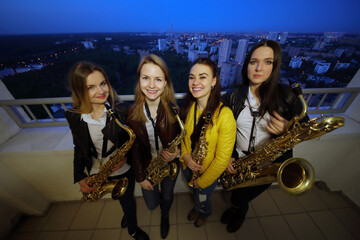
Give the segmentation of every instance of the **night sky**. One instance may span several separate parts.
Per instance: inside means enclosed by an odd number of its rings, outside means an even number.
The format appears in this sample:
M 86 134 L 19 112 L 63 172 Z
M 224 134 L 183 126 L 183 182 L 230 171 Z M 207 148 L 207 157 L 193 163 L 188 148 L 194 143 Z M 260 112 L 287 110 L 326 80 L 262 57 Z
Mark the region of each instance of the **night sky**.
M 234 32 L 267 31 L 310 32 L 335 32 L 360 33 L 360 0 L 260 0 L 254 1 L 232 0 L 209 1 L 191 0 L 163 1 L 151 0 L 59 0 L 0 0 L 0 34 L 74 33 L 97 32 L 160 32 L 169 31 L 172 23 L 174 32 Z

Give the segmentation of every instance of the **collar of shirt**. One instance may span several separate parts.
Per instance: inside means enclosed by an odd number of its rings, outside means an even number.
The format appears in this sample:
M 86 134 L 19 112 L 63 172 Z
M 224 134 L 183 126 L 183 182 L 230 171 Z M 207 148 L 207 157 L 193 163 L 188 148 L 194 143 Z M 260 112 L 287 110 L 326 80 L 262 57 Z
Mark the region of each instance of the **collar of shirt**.
M 250 90 L 250 88 L 249 86 L 248 93 L 247 97 L 249 101 L 249 102 L 248 104 L 246 100 L 245 102 L 245 106 L 252 107 L 254 111 L 255 110 L 258 110 L 259 106 L 260 105 L 256 106 L 256 99 L 252 94 Z M 250 106 L 247 105 L 250 103 Z
M 106 123 L 106 112 L 107 112 L 106 108 L 104 108 L 104 112 L 103 113 L 99 119 L 99 121 L 95 120 L 92 118 L 90 113 L 85 114 L 81 114 L 81 119 L 87 123 L 90 124 L 99 125 L 104 127 Z

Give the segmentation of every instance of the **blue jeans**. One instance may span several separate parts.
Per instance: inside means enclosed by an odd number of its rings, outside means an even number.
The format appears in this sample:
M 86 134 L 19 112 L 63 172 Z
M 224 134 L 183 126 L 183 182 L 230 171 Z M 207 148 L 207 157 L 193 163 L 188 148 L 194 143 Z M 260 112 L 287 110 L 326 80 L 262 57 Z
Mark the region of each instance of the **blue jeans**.
M 195 206 L 194 208 L 196 212 L 200 213 L 201 217 L 207 218 L 211 215 L 212 211 L 211 206 L 211 196 L 217 184 L 218 180 L 216 179 L 211 185 L 203 189 L 201 188 L 194 188 L 190 187 L 190 189 L 193 194 Z M 184 171 L 184 175 L 187 180 L 189 181 L 192 175 L 192 173 L 191 169 L 187 167 Z
M 123 174 L 108 178 L 109 180 L 118 179 L 123 177 L 127 177 L 128 179 L 128 185 L 127 189 L 125 193 L 119 200 L 121 206 L 123 210 L 127 223 L 128 232 L 130 235 L 135 233 L 137 229 L 136 207 L 136 203 L 134 197 L 135 178 L 132 166 L 128 171 Z
M 164 219 L 165 218 L 169 217 L 169 212 L 171 208 L 173 201 L 174 196 L 173 193 L 176 181 L 176 180 L 178 176 L 178 173 L 174 179 L 172 179 L 168 176 L 163 179 L 161 183 L 155 186 L 154 185 L 154 190 L 148 190 L 142 189 L 143 196 L 148 209 L 152 211 L 153 210 L 158 206 L 160 205 L 161 211 L 161 215 Z M 178 172 L 180 170 L 180 166 L 179 161 L 175 160 L 177 164 L 178 168 Z M 160 184 L 160 188 L 159 190 L 159 186 Z

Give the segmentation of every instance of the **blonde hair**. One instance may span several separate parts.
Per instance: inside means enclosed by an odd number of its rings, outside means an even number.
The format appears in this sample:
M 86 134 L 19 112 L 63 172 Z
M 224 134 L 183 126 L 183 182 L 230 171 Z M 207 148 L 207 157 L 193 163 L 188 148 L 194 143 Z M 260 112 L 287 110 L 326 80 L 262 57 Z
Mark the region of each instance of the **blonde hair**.
M 142 92 L 140 86 L 140 79 L 141 69 L 146 63 L 151 63 L 159 67 L 163 72 L 165 76 L 166 84 L 163 92 L 160 97 L 162 104 L 166 111 L 168 118 L 171 123 L 175 122 L 175 118 L 172 113 L 168 103 L 171 101 L 175 103 L 175 96 L 173 87 L 168 68 L 165 62 L 160 57 L 153 54 L 151 54 L 143 57 L 140 62 L 137 71 L 137 82 L 135 88 L 135 96 L 134 105 L 130 109 L 129 115 L 129 119 L 142 122 L 146 122 L 147 120 L 145 115 L 143 111 L 143 105 L 145 101 L 145 96 Z
M 90 113 L 92 110 L 92 105 L 89 97 L 87 83 L 87 77 L 96 71 L 102 73 L 109 88 L 109 95 L 108 102 L 113 106 L 118 100 L 118 96 L 114 90 L 111 86 L 106 74 L 103 69 L 96 65 L 91 63 L 85 62 L 80 62 L 73 65 L 69 71 L 68 77 L 70 88 L 72 92 L 73 104 L 73 108 L 71 111 L 79 113 Z

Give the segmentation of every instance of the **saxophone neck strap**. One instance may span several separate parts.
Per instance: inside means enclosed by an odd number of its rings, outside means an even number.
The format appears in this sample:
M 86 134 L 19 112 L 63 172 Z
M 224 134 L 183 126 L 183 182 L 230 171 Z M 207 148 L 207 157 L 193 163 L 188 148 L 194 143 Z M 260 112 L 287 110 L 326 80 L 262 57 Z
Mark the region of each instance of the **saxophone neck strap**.
M 251 115 L 253 118 L 251 130 L 249 141 L 248 151 L 247 151 L 248 153 L 256 151 L 255 150 L 255 140 L 254 131 L 256 124 L 256 118 L 259 117 L 259 112 L 257 111 L 253 111 L 252 106 L 251 106 L 248 98 L 246 98 L 247 102 L 248 102 L 249 108 Z
M 102 156 L 100 157 L 105 158 L 111 154 L 116 148 L 116 147 L 114 144 L 113 146 L 109 151 L 107 150 L 108 146 L 108 138 L 104 137 L 106 136 L 104 134 L 103 139 L 102 152 Z M 108 114 L 107 116 L 106 123 L 110 123 L 110 115 Z M 116 118 L 113 112 L 111 112 L 111 117 L 112 115 L 115 119 Z
M 156 120 L 157 116 L 154 120 L 151 116 L 150 111 L 148 105 L 145 100 L 144 105 L 145 103 L 145 106 L 146 114 L 148 118 L 151 122 L 154 130 L 155 142 L 155 146 L 157 151 L 159 151 L 159 142 L 158 138 L 159 138 L 158 132 L 156 126 Z M 159 110 L 161 103 L 161 101 L 160 100 L 157 110 L 157 115 L 158 117 Z

